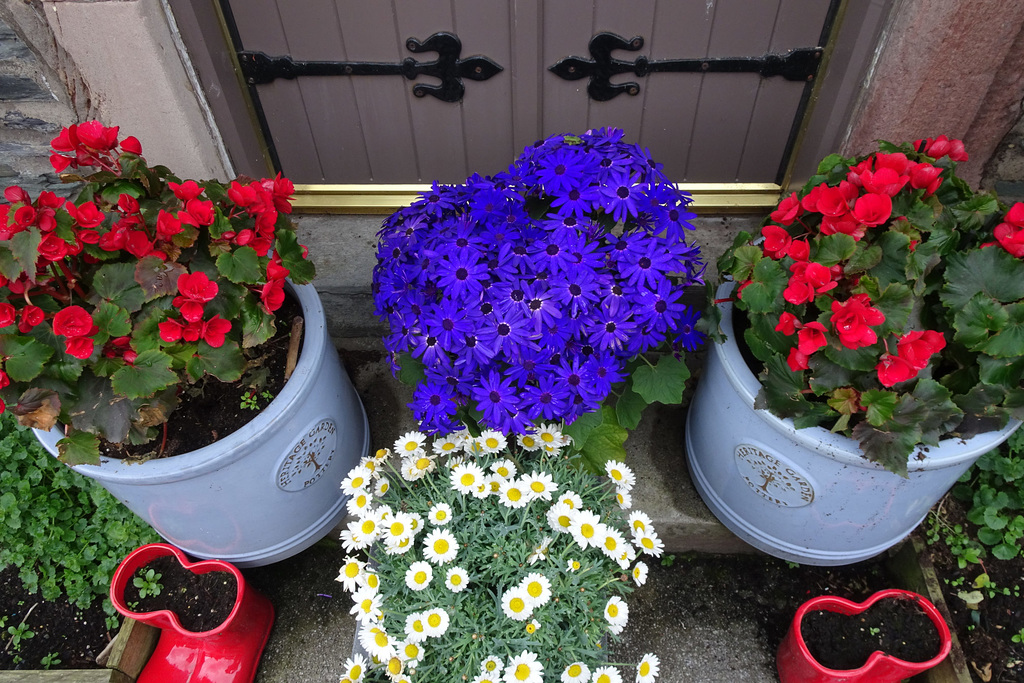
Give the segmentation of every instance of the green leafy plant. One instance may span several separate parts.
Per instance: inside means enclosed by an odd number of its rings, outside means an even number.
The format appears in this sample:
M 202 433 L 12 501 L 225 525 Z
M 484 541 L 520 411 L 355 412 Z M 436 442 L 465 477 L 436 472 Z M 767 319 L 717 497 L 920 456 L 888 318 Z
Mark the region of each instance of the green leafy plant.
M 1022 554 L 1021 540 L 1024 536 L 1024 432 L 1018 430 L 1001 446 L 982 456 L 971 470 L 964 474 L 952 491 L 955 497 L 969 505 L 968 520 L 977 526 L 977 539 L 995 559 L 1010 560 Z
M 11 626 L 7 628 L 7 632 L 10 636 L 8 643 L 8 647 L 13 647 L 16 651 L 20 649 L 21 641 L 33 638 L 35 635 L 34 631 L 30 630 L 28 624 L 24 622 L 16 626 Z
M 984 553 L 984 548 L 976 541 L 971 538 L 961 524 L 950 525 L 944 521 L 941 505 L 929 512 L 925 527 L 927 543 L 932 544 L 940 542 L 944 543 L 956 559 L 960 569 L 964 568 L 970 563 L 979 564 Z
M 156 438 L 185 392 L 207 380 L 240 381 L 250 358 L 275 333 L 275 314 L 284 300 L 285 277 L 298 284 L 308 283 L 316 272 L 290 221 L 292 183 L 283 178 L 231 183 L 182 181 L 164 166 L 149 166 L 136 138 L 118 139 L 118 128 L 91 121 L 66 127 L 52 142 L 54 169 L 85 184 L 77 198 L 68 202 L 45 190 L 36 200 L 19 187 L 8 187 L 4 195 L 10 204 L 0 205 L 0 409 L 8 405 L 21 424 L 46 430 L 62 423 L 66 436 L 57 443 L 61 459 L 69 464 L 99 464 L 100 437 L 114 443 L 146 444 Z
M 1018 632 L 1011 637 L 1011 641 L 1018 644 L 1024 644 L 1024 626 Z
M 268 403 L 274 398 L 270 391 L 263 391 L 258 394 L 255 390 L 247 393 L 242 397 L 239 408 L 251 410 L 259 410 L 260 408 L 258 399 L 261 398 Z
M 754 356 L 763 364 L 755 406 L 792 420 L 798 429 L 819 425 L 857 440 L 866 457 L 905 477 L 912 453 L 947 436 L 964 436 L 1001 427 L 1024 413 L 1024 202 L 1006 209 L 992 193 L 975 192 L 955 174 L 956 162 L 968 159 L 961 142 L 943 137 L 896 145 L 883 141 L 878 152 L 852 159 L 830 154 L 803 188 L 780 201 L 756 237 L 743 232 L 718 261 L 718 271 L 735 280 L 734 302 L 750 323 L 743 337 Z M 709 332 L 717 326 L 708 319 Z
M 55 666 L 58 666 L 62 661 L 59 656 L 60 655 L 54 651 L 43 656 L 40 661 L 40 665 L 46 670 L 48 670 Z
M 153 569 L 147 569 L 144 574 L 140 568 L 140 575 L 133 577 L 133 584 L 138 590 L 140 598 L 145 598 L 149 596 L 159 596 L 163 588 L 160 582 L 162 574 L 158 573 Z
M 55 601 L 64 596 L 81 610 L 100 598 L 108 614 L 115 614 L 108 597 L 110 577 L 122 558 L 139 545 L 160 540 L 156 533 L 99 485 L 59 463 L 42 448 L 29 430 L 18 426 L 11 415 L 1 415 L 0 423 L 0 567 L 16 566 L 25 589 L 32 593 L 40 593 L 44 601 Z

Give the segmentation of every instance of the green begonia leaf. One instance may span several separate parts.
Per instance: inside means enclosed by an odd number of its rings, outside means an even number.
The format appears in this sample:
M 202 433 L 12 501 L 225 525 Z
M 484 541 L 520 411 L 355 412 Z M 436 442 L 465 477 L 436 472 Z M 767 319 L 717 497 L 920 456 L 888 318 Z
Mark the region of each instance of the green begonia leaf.
M 952 310 L 963 309 L 978 293 L 983 293 L 990 298 L 1003 303 L 1015 302 L 1024 297 L 1024 264 L 1002 249 L 993 247 L 972 250 L 966 253 L 954 253 L 947 256 L 947 265 L 945 274 L 946 284 L 939 296 L 945 305 Z
M 11 379 L 16 382 L 27 382 L 38 376 L 54 352 L 53 348 L 31 337 L 16 335 L 0 335 L 0 357 L 4 358 L 4 369 Z
M 752 281 L 742 292 L 740 296 L 747 309 L 752 313 L 764 313 L 773 312 L 778 308 L 777 301 L 790 280 L 779 262 L 768 258 L 763 258 L 755 265 L 752 275 Z
M 273 337 L 276 332 L 275 316 L 265 312 L 262 306 L 254 299 L 249 298 L 243 303 L 241 312 L 242 334 L 242 348 L 251 348 L 261 345 Z
M 810 259 L 825 266 L 830 267 L 848 259 L 857 251 L 857 243 L 852 236 L 840 233 L 820 237 L 815 243 L 815 248 Z
M 298 243 L 298 239 L 293 231 L 285 229 L 278 229 L 275 234 L 276 238 L 276 251 L 281 258 L 283 266 L 288 268 L 291 281 L 297 284 L 306 284 L 312 280 L 315 275 L 315 268 L 312 262 L 303 257 L 303 247 Z
M 880 426 L 891 420 L 898 402 L 898 395 L 890 391 L 873 389 L 863 392 L 861 396 L 861 403 L 866 411 L 866 419 L 871 425 Z
M 186 364 L 188 372 L 194 377 L 200 377 L 206 374 L 212 375 L 224 382 L 233 382 L 240 378 L 245 369 L 245 360 L 238 345 L 228 340 L 220 347 L 212 347 L 204 341 L 199 342 L 197 352 Z
M 172 360 L 170 356 L 158 350 L 147 350 L 139 353 L 133 365 L 126 365 L 117 371 L 111 378 L 112 386 L 117 393 L 131 398 L 144 398 L 152 396 L 157 392 L 177 382 L 177 376 L 171 368 Z
M 131 263 L 113 263 L 102 266 L 97 272 L 94 279 L 94 288 L 99 297 L 133 313 L 140 310 L 146 299 L 146 295 L 135 279 L 135 265 Z
M 964 306 L 956 311 L 954 322 L 955 334 L 954 339 L 971 350 L 978 351 L 989 339 L 993 332 L 997 332 L 1005 327 L 1009 319 L 1009 314 L 1003 305 L 983 293 L 978 293 Z
M 1008 316 L 1005 324 L 984 343 L 980 345 L 979 350 L 991 356 L 998 358 L 1015 358 L 1021 356 L 1024 349 L 1024 303 L 1015 303 L 1006 306 L 1005 310 Z
M 84 375 L 79 382 L 79 397 L 73 405 L 69 406 L 67 411 L 71 416 L 72 424 L 76 429 L 100 435 L 112 442 L 121 442 L 126 438 L 131 425 L 131 418 L 135 408 L 130 401 L 126 399 L 124 393 L 116 391 L 111 381 L 105 378 L 89 374 Z
M 629 430 L 635 429 L 639 423 L 644 409 L 649 404 L 638 393 L 627 387 L 615 402 L 615 410 L 618 423 L 623 427 Z
M 642 365 L 632 374 L 632 389 L 648 403 L 680 404 L 686 381 L 690 374 L 685 362 L 671 355 L 666 354 L 661 356 L 655 366 Z
M 102 301 L 93 314 L 93 320 L 101 332 L 113 337 L 127 336 L 132 330 L 128 311 L 108 301 Z
M 254 284 L 261 280 L 264 274 L 264 270 L 261 266 L 259 257 L 254 249 L 248 246 L 243 246 L 233 251 L 220 254 L 215 261 L 220 273 L 229 280 L 235 283 L 243 283 Z
M 100 465 L 99 442 L 97 436 L 85 432 L 77 431 L 57 442 L 59 460 L 70 466 L 85 464 Z

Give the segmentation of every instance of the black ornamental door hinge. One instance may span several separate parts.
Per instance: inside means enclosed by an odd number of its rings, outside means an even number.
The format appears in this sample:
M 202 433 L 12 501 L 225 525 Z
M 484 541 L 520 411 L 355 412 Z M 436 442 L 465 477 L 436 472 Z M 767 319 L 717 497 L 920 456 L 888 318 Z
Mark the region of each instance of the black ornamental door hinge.
M 437 59 L 421 63 L 410 57 L 398 63 L 313 61 L 294 60 L 288 56 L 271 57 L 262 52 L 240 50 L 237 54 L 243 75 L 250 86 L 268 83 L 278 78 L 292 79 L 303 76 L 330 76 L 401 75 L 412 81 L 421 75 L 440 79 L 440 85 L 415 84 L 412 91 L 416 97 L 433 96 L 445 102 L 459 102 L 463 97 L 465 89 L 462 78 L 479 81 L 487 80 L 504 69 L 485 55 L 460 59 L 462 42 L 455 34 L 438 31 L 422 42 L 410 37 L 404 45 L 412 53 L 437 52 Z
M 608 32 L 602 32 L 593 36 L 589 44 L 591 59 L 573 56 L 563 58 L 548 69 L 564 80 L 576 80 L 589 77 L 588 94 L 593 100 L 606 101 L 624 93 L 635 96 L 641 91 L 637 82 L 611 83 L 611 77 L 629 72 L 641 78 L 656 72 L 723 73 L 757 73 L 766 78 L 780 76 L 788 80 L 806 82 L 815 79 L 824 49 L 820 47 L 792 49 L 784 54 L 768 54 L 756 57 L 651 60 L 641 55 L 632 62 L 614 58 L 611 53 L 615 50 L 637 51 L 643 47 L 644 40 L 640 35 L 630 39 Z

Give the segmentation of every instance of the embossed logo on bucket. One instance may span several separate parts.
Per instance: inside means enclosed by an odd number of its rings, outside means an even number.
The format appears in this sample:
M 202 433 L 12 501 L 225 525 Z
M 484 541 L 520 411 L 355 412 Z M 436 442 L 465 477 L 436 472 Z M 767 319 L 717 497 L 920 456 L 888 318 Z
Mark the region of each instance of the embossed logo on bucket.
M 814 489 L 809 479 L 794 466 L 782 457 L 767 453 L 764 449 L 750 444 L 739 444 L 735 450 L 736 463 L 739 474 L 756 493 L 765 499 L 781 507 L 798 507 L 810 504 L 814 499 Z
M 278 486 L 285 491 L 299 491 L 309 487 L 321 478 L 329 466 L 335 453 L 337 440 L 335 424 L 333 420 L 325 418 L 316 423 L 293 446 L 282 460 L 276 477 Z

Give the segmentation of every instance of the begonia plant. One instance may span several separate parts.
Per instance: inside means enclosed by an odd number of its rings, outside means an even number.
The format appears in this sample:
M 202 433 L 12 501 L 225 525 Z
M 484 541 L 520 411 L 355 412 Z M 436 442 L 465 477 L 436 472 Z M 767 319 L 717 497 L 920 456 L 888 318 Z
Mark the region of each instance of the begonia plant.
M 798 428 L 819 425 L 857 439 L 866 457 L 906 477 L 908 459 L 947 436 L 965 437 L 1002 426 L 1024 415 L 1024 203 L 1006 209 L 993 193 L 975 192 L 955 173 L 956 163 L 968 159 L 962 142 L 942 136 L 898 145 L 881 142 L 879 151 L 852 159 L 830 154 L 802 189 L 782 199 L 764 223 L 759 236 L 743 233 L 718 261 L 719 272 L 735 279 L 734 303 L 749 322 L 743 340 L 762 365 L 759 376 L 762 387 L 754 406 L 793 420 Z
M 337 579 L 352 596 L 350 610 L 357 618 L 357 651 L 345 662 L 341 682 L 388 681 L 395 683 L 496 683 L 507 682 L 652 683 L 659 674 L 659 657 L 648 653 L 636 665 L 608 661 L 608 646 L 617 640 L 629 621 L 628 593 L 647 582 L 649 568 L 641 557 L 660 558 L 664 546 L 647 515 L 630 507 L 635 475 L 625 464 L 608 460 L 600 477 L 579 466 L 577 453 L 562 452 L 568 442 L 555 425 L 543 424 L 510 444 L 507 436 L 489 429 L 474 437 L 465 431 L 428 441 L 422 431 L 404 434 L 391 449 L 382 449 L 356 466 L 341 484 L 353 517 L 340 538 L 348 554 Z
M 580 135 L 556 135 L 529 146 L 507 170 L 486 178 L 476 174 L 460 185 L 435 184 L 410 206 L 391 215 L 380 230 L 373 288 L 377 314 L 389 324 L 385 344 L 398 375 L 417 386 L 411 407 L 425 432 L 446 434 L 462 424 L 521 434 L 540 421 L 563 421 L 590 464 L 598 468 L 608 458 L 623 459 L 622 443 L 649 402 L 680 403 L 688 372 L 681 356 L 704 339 L 694 326 L 699 314 L 681 300 L 685 286 L 702 283 L 703 268 L 698 248 L 686 239 L 691 226 L 690 196 L 673 185 L 645 150 L 624 141 L 621 129 L 600 129 Z
M 285 277 L 299 284 L 308 282 L 315 272 L 289 218 L 292 185 L 286 178 L 236 180 L 227 185 L 212 181 L 181 180 L 163 166 L 149 166 L 135 137 L 118 138 L 119 129 L 93 121 L 68 126 L 52 142 L 51 165 L 68 180 L 85 183 L 75 200 L 66 200 L 44 190 L 34 199 L 20 187 L 8 187 L 4 195 L 9 204 L 0 205 L 0 411 L 11 410 L 21 424 L 46 430 L 62 423 L 66 436 L 57 443 L 62 460 L 70 464 L 98 463 L 100 437 L 112 443 L 147 443 L 158 435 L 186 389 L 211 378 L 226 382 L 238 381 L 246 369 L 248 350 L 265 343 L 275 333 L 274 312 L 283 304 Z

